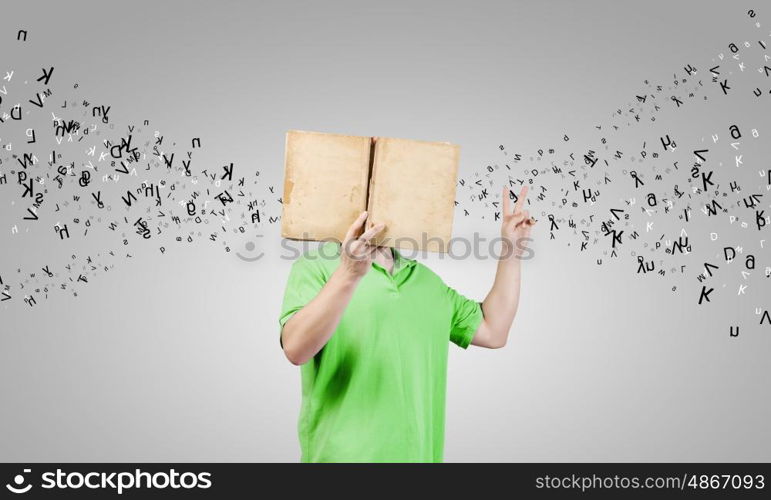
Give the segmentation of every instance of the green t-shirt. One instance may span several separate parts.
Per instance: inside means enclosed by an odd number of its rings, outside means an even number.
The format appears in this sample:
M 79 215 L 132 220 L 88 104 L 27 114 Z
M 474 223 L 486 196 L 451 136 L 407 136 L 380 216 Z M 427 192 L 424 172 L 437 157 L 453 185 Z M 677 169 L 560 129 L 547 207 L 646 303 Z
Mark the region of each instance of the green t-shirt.
M 443 457 L 447 361 L 450 341 L 465 349 L 470 343 L 483 317 L 480 303 L 466 298 L 444 283 L 441 278 L 425 266 L 411 259 L 407 259 L 394 250 L 394 269 L 392 274 L 376 263 L 360 281 L 333 335 L 314 358 L 301 366 L 302 402 L 298 426 L 303 462 L 441 462 Z M 283 327 L 290 317 L 316 296 L 339 264 L 340 244 L 329 241 L 294 262 L 287 282 L 279 324 Z

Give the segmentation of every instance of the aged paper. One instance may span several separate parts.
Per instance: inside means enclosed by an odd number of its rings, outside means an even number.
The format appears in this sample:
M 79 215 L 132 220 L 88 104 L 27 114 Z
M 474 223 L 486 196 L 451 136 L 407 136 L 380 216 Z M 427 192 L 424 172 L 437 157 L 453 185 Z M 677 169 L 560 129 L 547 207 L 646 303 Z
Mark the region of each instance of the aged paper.
M 371 138 L 365 137 L 292 130 L 286 134 L 284 193 L 283 198 L 282 237 L 306 240 L 325 240 L 333 238 L 342 241 L 348 228 L 366 207 Z
M 444 142 L 430 142 L 391 138 L 378 138 L 375 148 L 372 172 L 370 181 L 368 209 L 371 224 L 383 222 L 387 227 L 377 240 L 377 244 L 407 249 L 417 249 L 438 252 L 446 252 L 451 238 L 460 146 Z

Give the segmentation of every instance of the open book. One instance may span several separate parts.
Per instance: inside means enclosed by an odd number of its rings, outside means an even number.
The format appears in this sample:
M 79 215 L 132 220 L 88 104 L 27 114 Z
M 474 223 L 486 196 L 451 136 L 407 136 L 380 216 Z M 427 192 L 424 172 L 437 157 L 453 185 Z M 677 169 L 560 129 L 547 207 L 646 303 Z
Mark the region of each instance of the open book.
M 374 241 L 376 245 L 441 252 L 446 252 L 452 232 L 459 152 L 459 146 L 445 142 L 431 142 L 379 137 L 376 141 L 372 138 L 315 132 L 289 131 L 286 136 L 284 193 L 283 198 L 282 237 L 303 240 L 343 240 L 348 228 L 363 210 L 369 213 L 367 227 L 383 222 L 386 227 Z

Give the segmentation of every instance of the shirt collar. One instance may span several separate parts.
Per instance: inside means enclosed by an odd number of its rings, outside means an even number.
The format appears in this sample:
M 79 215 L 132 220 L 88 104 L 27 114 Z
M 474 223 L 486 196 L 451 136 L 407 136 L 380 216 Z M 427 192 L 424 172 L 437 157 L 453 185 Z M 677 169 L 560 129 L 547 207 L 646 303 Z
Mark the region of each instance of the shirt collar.
M 408 266 L 413 266 L 417 263 L 415 260 L 404 257 L 396 248 L 392 247 L 392 251 L 394 259 L 394 274 L 399 270 Z
M 403 256 L 395 247 L 391 247 L 394 263 L 393 275 L 394 274 L 401 269 L 413 266 L 417 263 L 414 259 L 410 259 Z M 342 245 L 338 243 L 338 256 L 342 250 Z

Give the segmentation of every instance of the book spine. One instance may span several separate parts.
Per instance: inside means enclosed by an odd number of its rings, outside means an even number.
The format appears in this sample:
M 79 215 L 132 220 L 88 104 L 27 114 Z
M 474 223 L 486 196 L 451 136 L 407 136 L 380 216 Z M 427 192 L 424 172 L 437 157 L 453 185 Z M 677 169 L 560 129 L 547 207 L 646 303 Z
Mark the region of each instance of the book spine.
M 365 206 L 368 213 L 366 228 L 371 227 L 373 218 L 373 213 L 372 215 L 370 200 L 373 196 L 373 189 L 375 180 L 374 177 L 374 166 L 377 143 L 375 138 L 370 138 L 370 150 L 367 177 L 367 192 Z

